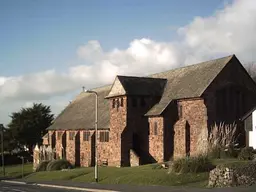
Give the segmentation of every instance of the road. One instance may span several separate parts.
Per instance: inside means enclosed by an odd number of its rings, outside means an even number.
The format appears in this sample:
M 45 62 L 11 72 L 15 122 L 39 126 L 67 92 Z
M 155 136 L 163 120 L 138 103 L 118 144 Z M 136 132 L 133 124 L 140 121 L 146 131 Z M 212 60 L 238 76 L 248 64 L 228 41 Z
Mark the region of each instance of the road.
M 125 185 L 127 186 L 121 185 L 96 185 L 80 184 L 82 185 L 77 184 L 72 186 L 75 187 L 83 188 L 85 192 L 109 192 L 113 191 L 118 192 L 153 192 L 157 191 L 166 192 L 255 192 L 256 190 L 256 185 L 248 187 L 228 188 L 224 188 L 204 189 L 200 189 L 185 187 L 175 187 L 153 186 L 135 186 Z M 0 192 L 69 192 L 73 191 L 75 192 L 79 190 L 63 189 L 58 188 L 42 187 L 31 184 L 20 184 L 12 183 L 0 182 Z M 66 186 L 70 186 L 72 185 L 68 185 L 68 180 Z
M 59 189 L 53 188 L 41 187 L 34 185 L 30 185 L 18 184 L 8 183 L 0 182 L 0 192 L 67 192 L 71 190 Z

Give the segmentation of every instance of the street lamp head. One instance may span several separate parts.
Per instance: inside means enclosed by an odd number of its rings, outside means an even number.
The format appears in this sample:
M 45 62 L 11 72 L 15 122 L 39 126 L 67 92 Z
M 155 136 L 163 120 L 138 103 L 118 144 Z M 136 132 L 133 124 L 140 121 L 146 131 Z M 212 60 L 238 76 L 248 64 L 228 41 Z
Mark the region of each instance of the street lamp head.
M 85 86 L 83 86 L 82 89 L 83 92 L 88 93 L 92 93 L 92 91 L 88 90 L 85 89 Z
M 83 92 L 88 93 L 98 94 L 97 93 L 96 91 L 88 90 L 86 90 L 83 86 Z

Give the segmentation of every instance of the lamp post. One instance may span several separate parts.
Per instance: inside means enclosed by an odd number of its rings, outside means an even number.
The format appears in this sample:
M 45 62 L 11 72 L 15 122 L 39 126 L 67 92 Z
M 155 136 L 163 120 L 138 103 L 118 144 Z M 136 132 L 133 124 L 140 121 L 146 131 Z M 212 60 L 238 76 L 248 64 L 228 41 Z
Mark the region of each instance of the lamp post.
M 94 91 L 88 90 L 85 91 L 85 92 L 94 94 L 96 98 L 94 99 L 96 99 L 95 104 L 95 181 L 98 182 L 98 157 L 97 144 L 98 124 L 98 93 Z M 84 90 L 84 87 L 83 88 Z
M 1 132 L 1 147 L 2 161 L 2 168 L 3 174 L 5 177 L 5 172 L 4 157 L 4 128 L 3 124 L 0 124 Z

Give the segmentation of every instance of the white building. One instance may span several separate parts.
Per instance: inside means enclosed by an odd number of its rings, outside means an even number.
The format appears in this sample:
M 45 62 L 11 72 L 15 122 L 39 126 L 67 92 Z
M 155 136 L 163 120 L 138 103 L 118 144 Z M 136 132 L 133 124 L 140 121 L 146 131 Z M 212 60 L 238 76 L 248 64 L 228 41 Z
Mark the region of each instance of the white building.
M 256 149 L 256 107 L 250 111 L 241 119 L 244 123 L 244 127 L 246 131 L 247 135 L 246 133 L 247 146 L 250 147 L 254 147 L 252 148 Z

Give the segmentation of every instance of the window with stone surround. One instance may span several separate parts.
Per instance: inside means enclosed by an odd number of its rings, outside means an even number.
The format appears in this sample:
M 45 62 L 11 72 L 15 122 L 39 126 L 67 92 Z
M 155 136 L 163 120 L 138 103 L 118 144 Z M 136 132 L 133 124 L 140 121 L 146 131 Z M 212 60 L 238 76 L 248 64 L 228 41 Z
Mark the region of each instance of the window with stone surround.
M 69 134 L 69 140 L 74 140 L 75 134 L 75 132 L 74 131 L 70 131 Z
M 109 132 L 105 131 L 104 132 L 100 132 L 100 142 L 109 142 Z
M 158 133 L 158 126 L 157 122 L 154 122 L 153 133 L 155 135 L 159 134 Z
M 115 108 L 115 99 L 113 99 L 112 102 L 112 108 Z
M 57 139 L 60 140 L 62 135 L 62 132 L 57 132 Z
M 90 132 L 88 131 L 84 131 L 83 134 L 83 141 L 89 141 L 90 139 Z

